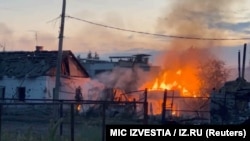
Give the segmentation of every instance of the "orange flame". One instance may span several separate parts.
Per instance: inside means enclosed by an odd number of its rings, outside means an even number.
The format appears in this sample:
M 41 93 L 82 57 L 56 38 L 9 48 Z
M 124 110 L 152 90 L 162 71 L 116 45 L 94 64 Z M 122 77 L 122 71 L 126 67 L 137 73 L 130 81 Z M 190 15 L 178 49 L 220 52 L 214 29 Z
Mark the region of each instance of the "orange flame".
M 149 83 L 144 85 L 143 87 L 145 87 L 149 89 L 150 90 L 160 90 L 158 89 L 165 90 L 174 90 L 172 89 L 178 90 L 176 89 L 180 90 L 181 94 L 181 96 L 197 96 L 197 94 L 199 87 L 199 80 L 197 76 L 196 77 L 197 72 L 198 71 L 192 68 L 186 68 L 184 69 L 180 69 L 176 71 L 166 71 L 162 74 L 164 75 L 160 75 L 157 77 L 155 79 L 151 84 Z
M 151 113 L 154 115 L 161 114 L 162 112 L 162 107 L 163 99 L 162 95 L 164 90 L 171 90 L 175 91 L 174 98 L 175 96 L 188 97 L 193 97 L 195 98 L 199 96 L 200 84 L 200 78 L 198 77 L 198 73 L 199 73 L 197 69 L 191 65 L 184 67 L 180 69 L 172 69 L 166 70 L 161 73 L 151 81 L 144 84 L 141 88 L 147 88 L 149 92 L 151 99 L 148 99 L 152 106 L 150 114 Z M 173 116 L 178 116 L 181 114 L 179 110 L 184 107 L 177 101 L 181 99 L 174 99 L 172 102 L 171 98 L 167 98 L 167 101 L 166 106 L 168 109 L 168 115 Z M 160 97 L 155 95 L 160 93 Z M 173 105 L 171 106 L 169 108 L 169 105 Z

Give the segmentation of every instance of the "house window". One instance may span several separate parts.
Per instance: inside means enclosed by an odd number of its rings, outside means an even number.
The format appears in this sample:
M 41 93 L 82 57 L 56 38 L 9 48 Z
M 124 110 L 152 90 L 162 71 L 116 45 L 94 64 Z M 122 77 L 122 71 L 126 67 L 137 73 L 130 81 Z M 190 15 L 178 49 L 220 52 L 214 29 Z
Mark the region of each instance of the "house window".
M 17 92 L 18 100 L 21 101 L 25 101 L 25 95 L 26 97 L 25 92 L 25 87 L 17 87 Z
M 1 86 L 0 87 L 0 101 L 3 101 L 5 98 L 5 87 Z

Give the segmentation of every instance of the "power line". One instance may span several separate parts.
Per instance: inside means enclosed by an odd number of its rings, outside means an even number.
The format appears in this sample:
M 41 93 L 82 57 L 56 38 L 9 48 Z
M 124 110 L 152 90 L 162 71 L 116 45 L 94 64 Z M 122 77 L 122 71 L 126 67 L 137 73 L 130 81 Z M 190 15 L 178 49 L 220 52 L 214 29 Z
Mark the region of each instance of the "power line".
M 161 37 L 168 38 L 186 39 L 191 40 L 250 40 L 250 38 L 212 38 L 196 37 L 185 36 L 173 35 L 168 35 L 152 33 L 146 32 L 138 31 L 127 29 L 120 28 L 106 25 L 98 23 L 97 23 L 90 21 L 74 17 L 70 16 L 65 16 L 68 18 L 80 21 L 91 24 L 107 28 L 123 31 L 135 33 L 148 35 Z

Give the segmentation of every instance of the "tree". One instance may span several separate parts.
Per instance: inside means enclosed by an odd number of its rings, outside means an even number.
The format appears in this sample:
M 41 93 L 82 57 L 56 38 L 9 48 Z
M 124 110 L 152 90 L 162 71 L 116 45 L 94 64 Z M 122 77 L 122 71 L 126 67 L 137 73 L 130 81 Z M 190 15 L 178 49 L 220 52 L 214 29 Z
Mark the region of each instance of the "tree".
M 199 73 L 198 73 L 200 80 L 200 94 L 203 96 L 210 96 L 211 92 L 212 94 L 213 89 L 218 89 L 222 87 L 226 81 L 229 75 L 230 70 L 225 67 L 225 63 L 222 60 L 211 58 L 199 65 Z
M 201 97 L 210 97 L 213 91 L 222 87 L 226 81 L 229 75 L 229 69 L 226 68 L 224 62 L 218 59 L 212 58 L 202 62 L 201 62 L 199 66 L 198 65 L 199 70 L 197 75 L 199 76 L 200 86 L 199 85 L 200 88 L 198 92 Z M 198 111 L 195 113 L 197 117 L 202 117 L 207 118 L 209 115 L 209 113 L 199 112 L 200 111 L 209 111 L 210 109 L 210 99 L 208 98 L 197 98 L 199 99 L 193 98 L 195 99 L 188 99 L 184 100 L 185 105 L 191 110 L 194 111 Z
M 99 60 L 99 55 L 96 51 L 95 54 L 94 58 L 98 60 Z
M 194 111 L 195 112 L 191 115 L 194 116 L 202 118 L 208 118 L 210 114 L 209 112 L 201 112 L 204 111 L 209 111 L 210 109 L 210 99 L 205 97 L 210 97 L 212 93 L 215 89 L 220 89 L 224 84 L 226 82 L 230 72 L 229 69 L 226 68 L 225 64 L 226 63 L 212 55 L 207 53 L 204 57 L 199 58 L 198 56 L 196 59 L 198 63 L 193 63 L 196 64 L 192 67 L 196 67 L 198 70 L 195 75 L 197 75 L 198 80 L 199 84 L 199 89 L 197 90 L 197 94 L 199 97 L 203 97 L 205 98 L 199 98 L 183 99 L 182 103 L 181 103 L 183 108 L 184 107 L 192 111 Z M 194 49 L 192 50 L 188 50 L 193 52 L 192 56 L 193 56 L 197 55 L 193 53 L 195 50 Z M 196 53 L 201 54 L 199 51 Z
M 92 54 L 90 50 L 89 53 L 87 55 L 87 59 L 92 59 Z

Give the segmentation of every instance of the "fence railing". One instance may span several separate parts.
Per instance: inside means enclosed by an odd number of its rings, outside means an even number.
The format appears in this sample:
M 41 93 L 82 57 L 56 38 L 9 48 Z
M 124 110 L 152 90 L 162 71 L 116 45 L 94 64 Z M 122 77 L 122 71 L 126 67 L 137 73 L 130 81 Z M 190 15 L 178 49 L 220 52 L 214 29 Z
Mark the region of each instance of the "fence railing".
M 107 117 L 106 113 L 108 108 L 112 106 L 117 107 L 117 105 L 133 105 L 137 104 L 144 105 L 143 107 L 147 106 L 146 102 L 132 101 L 121 101 L 117 102 L 113 101 L 100 101 L 84 100 L 80 101 L 70 100 L 56 100 L 34 99 L 26 99 L 25 102 L 18 102 L 18 99 L 6 99 L 0 102 L 0 141 L 2 141 L 4 131 L 6 130 L 2 128 L 4 122 L 13 120 L 14 115 L 16 120 L 20 120 L 25 123 L 30 122 L 33 117 L 29 115 L 28 117 L 25 114 L 34 112 L 39 109 L 40 110 L 45 109 L 49 110 L 52 114 L 48 116 L 48 119 L 42 121 L 48 122 L 52 119 L 54 120 L 54 124 L 57 124 L 56 121 L 63 119 L 58 126 L 59 130 L 57 130 L 57 136 L 64 136 L 64 132 L 65 128 L 70 128 L 66 131 L 70 131 L 69 140 L 71 141 L 75 141 L 75 132 L 76 116 L 81 117 L 85 117 L 77 110 L 77 105 L 82 105 L 82 107 L 90 105 L 98 105 L 96 109 L 99 113 L 98 114 L 98 120 L 101 125 L 99 125 L 101 128 L 101 140 L 105 141 L 105 126 L 107 121 Z M 147 119 L 144 114 L 144 116 L 141 124 L 147 124 Z M 79 121 L 82 120 L 78 118 L 77 121 L 82 123 L 85 121 Z M 16 115 L 17 113 L 22 119 L 19 119 Z M 64 126 L 65 124 L 70 125 L 69 127 Z M 11 114 L 13 114 L 12 119 L 10 117 Z M 40 122 L 43 120 L 38 120 L 38 124 Z M 28 118 L 29 119 L 23 119 L 24 118 Z M 91 119 L 91 114 L 90 117 Z
M 93 126 L 98 125 L 100 134 L 100 140 L 105 141 L 105 125 L 110 124 L 124 124 L 132 122 L 138 124 L 149 124 L 152 117 L 154 118 L 158 116 L 160 120 L 160 124 L 166 124 L 166 116 L 170 116 L 170 118 L 177 117 L 179 112 L 183 115 L 188 115 L 188 113 L 197 114 L 197 117 L 208 117 L 211 112 L 209 108 L 203 108 L 210 104 L 206 102 L 211 100 L 211 97 L 202 97 L 184 96 L 176 95 L 167 91 L 162 91 L 157 94 L 157 102 L 154 106 L 159 103 L 160 106 L 155 109 L 151 107 L 154 99 L 156 95 L 153 94 L 146 89 L 144 90 L 124 93 L 123 95 L 134 95 L 138 91 L 143 96 L 137 96 L 131 101 L 114 101 L 82 100 L 78 101 L 72 100 L 64 100 L 42 99 L 25 99 L 25 101 L 19 101 L 19 99 L 5 99 L 0 101 L 0 141 L 2 141 L 5 131 L 5 127 L 10 125 L 5 125 L 3 124 L 9 121 L 21 120 L 25 123 L 30 122 L 32 118 L 39 122 L 43 121 L 42 123 L 50 122 L 49 118 L 54 120 L 52 133 L 58 126 L 57 136 L 61 137 L 68 136 L 68 140 L 73 141 L 78 140 L 75 138 L 81 128 L 77 125 L 85 124 L 90 121 L 87 125 Z M 226 97 L 218 97 L 213 100 L 224 100 Z M 39 119 L 34 119 L 37 116 L 43 116 L 43 113 L 46 117 Z M 159 110 L 158 115 L 153 115 L 154 110 Z M 43 111 L 38 114 L 31 114 L 39 110 Z M 122 123 L 121 122 L 122 117 L 127 120 Z M 197 109 L 196 102 L 198 102 L 200 108 Z M 184 122 L 193 119 L 183 119 Z M 55 122 L 61 119 L 64 119 L 60 122 Z M 119 118 L 116 120 L 118 112 Z M 79 110 L 78 108 L 79 105 L 81 105 Z M 201 121 L 205 119 L 200 118 Z M 170 108 L 167 106 L 170 105 Z

